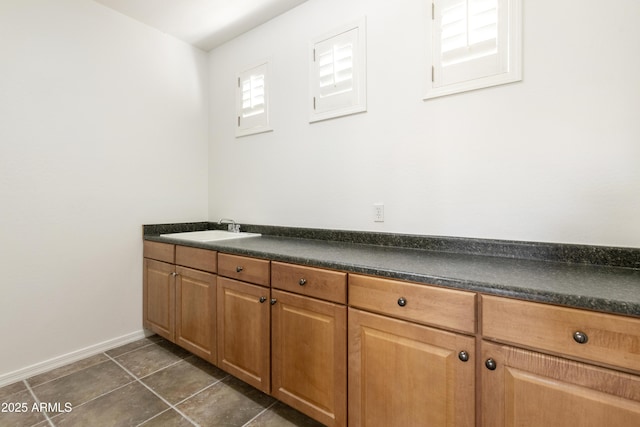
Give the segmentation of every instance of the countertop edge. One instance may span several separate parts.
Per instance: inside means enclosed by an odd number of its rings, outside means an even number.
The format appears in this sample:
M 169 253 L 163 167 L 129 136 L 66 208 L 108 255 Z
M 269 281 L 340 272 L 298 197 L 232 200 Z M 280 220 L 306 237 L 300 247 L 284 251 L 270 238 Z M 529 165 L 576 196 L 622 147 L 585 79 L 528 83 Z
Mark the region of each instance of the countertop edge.
M 461 290 L 551 304 L 574 308 L 584 309 L 613 314 L 640 317 L 640 303 L 610 299 L 589 297 L 558 291 L 542 291 L 524 288 L 520 286 L 508 286 L 477 280 L 469 280 L 453 277 L 447 277 L 378 267 L 370 265 L 359 265 L 333 259 L 329 260 L 313 259 L 302 256 L 294 256 L 265 251 L 234 247 L 223 241 L 203 243 L 171 239 L 152 234 L 143 236 L 145 240 L 195 247 L 238 255 L 242 255 L 315 267 L 338 270 L 352 273 L 370 275 Z M 353 244 L 364 249 L 371 245 L 361 244 Z M 292 243 L 300 239 L 291 238 Z

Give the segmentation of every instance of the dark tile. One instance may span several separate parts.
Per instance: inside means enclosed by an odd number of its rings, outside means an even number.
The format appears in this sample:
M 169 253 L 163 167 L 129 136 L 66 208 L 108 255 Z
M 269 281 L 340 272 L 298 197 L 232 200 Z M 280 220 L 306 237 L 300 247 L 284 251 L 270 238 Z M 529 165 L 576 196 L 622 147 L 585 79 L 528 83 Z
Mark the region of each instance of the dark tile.
M 0 399 L 4 399 L 6 397 L 19 392 L 27 390 L 27 389 L 23 381 L 20 381 L 16 382 L 0 388 Z
M 57 427 L 72 426 L 98 426 L 102 427 L 135 426 L 166 410 L 169 407 L 151 392 L 138 382 L 134 382 L 112 392 L 104 395 L 78 407 L 74 407 L 71 412 L 55 416 L 52 420 Z
M 99 364 L 109 360 L 104 354 L 99 354 L 81 360 L 32 377 L 27 380 L 28 384 L 32 387 L 79 371 L 91 366 Z
M 190 354 L 186 351 L 170 343 L 161 342 L 153 345 L 146 346 L 114 358 L 117 361 L 134 375 L 140 378 L 180 361 Z
M 132 342 L 110 350 L 105 353 L 114 358 L 128 352 L 133 351 L 145 346 L 151 345 L 160 341 L 164 339 L 156 335 L 151 335 L 153 336 L 143 338 L 139 340 Z
M 172 409 L 170 409 L 140 425 L 140 427 L 193 427 L 194 424 Z
M 5 397 L 0 399 L 0 404 L 3 408 L 0 412 L 0 426 L 7 427 L 29 427 L 46 420 L 45 415 L 32 406 L 36 403 L 28 389 Z
M 221 427 L 225 426 L 234 427 L 242 426 L 253 418 L 273 403 L 274 399 L 241 381 L 229 376 L 228 378 L 214 385 L 177 406 L 178 409 L 194 421 L 203 427 Z
M 150 387 L 157 393 L 172 404 L 177 403 L 218 381 L 226 377 L 228 374 L 205 361 L 194 356 L 190 356 L 176 364 L 168 367 L 144 378 L 142 381 Z
M 323 427 L 324 425 L 314 420 L 294 409 L 278 401 L 277 403 L 250 422 L 245 427 Z
M 47 403 L 51 403 L 60 402 L 63 406 L 69 402 L 74 407 L 101 395 L 124 385 L 134 380 L 134 379 L 115 363 L 109 360 L 100 364 L 92 366 L 82 370 L 32 388 L 34 393 L 40 402 Z

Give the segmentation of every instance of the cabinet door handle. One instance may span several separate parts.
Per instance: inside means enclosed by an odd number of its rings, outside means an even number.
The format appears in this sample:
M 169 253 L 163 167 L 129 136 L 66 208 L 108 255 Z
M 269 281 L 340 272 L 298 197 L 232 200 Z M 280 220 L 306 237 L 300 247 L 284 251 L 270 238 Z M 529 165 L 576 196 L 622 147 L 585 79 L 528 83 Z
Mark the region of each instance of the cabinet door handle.
M 462 362 L 466 362 L 468 361 L 470 357 L 468 352 L 464 351 L 460 351 L 458 355 L 460 361 L 461 360 Z
M 302 278 L 299 281 L 299 285 L 302 286 L 303 286 L 307 283 L 306 279 Z
M 274 298 L 270 300 L 270 304 L 273 305 L 275 305 L 277 301 L 278 300 Z
M 485 365 L 487 369 L 491 370 L 495 370 L 497 367 L 497 365 L 494 359 L 490 358 L 485 361 Z
M 266 297 L 262 296 L 261 296 L 259 300 L 260 303 L 264 303 L 267 299 Z
M 584 344 L 587 343 L 588 339 L 588 335 L 585 333 L 580 331 L 576 331 L 575 333 L 574 331 L 573 337 L 576 342 L 580 344 Z
M 406 306 L 407 302 L 407 300 L 403 297 L 401 297 L 397 300 L 397 304 L 401 307 L 402 307 Z
M 245 269 L 241 266 L 237 266 L 236 268 L 236 272 L 238 272 L 238 273 L 243 271 Z
M 178 273 L 177 272 L 173 272 L 172 271 L 171 276 L 174 277 L 178 276 Z

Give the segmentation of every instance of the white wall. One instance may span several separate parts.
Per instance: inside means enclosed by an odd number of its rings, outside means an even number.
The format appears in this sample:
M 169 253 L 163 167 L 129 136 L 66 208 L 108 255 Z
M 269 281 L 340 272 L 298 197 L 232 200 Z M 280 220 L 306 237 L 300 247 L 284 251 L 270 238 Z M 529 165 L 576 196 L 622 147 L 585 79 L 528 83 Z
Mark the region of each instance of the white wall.
M 142 224 L 202 220 L 207 217 L 207 128 L 208 94 L 207 54 L 88 0 L 4 0 L 0 2 L 0 268 L 2 272 L 0 306 L 0 383 L 77 352 L 142 333 Z
M 247 223 L 415 233 L 422 234 L 640 247 L 640 54 L 640 1 L 620 0 L 612 8 L 594 0 L 524 0 L 524 78 L 523 82 L 422 102 L 425 73 L 424 1 L 420 0 L 310 0 L 301 6 L 210 52 L 211 104 L 209 179 L 209 218 L 231 217 Z M 308 40 L 365 15 L 368 21 L 368 113 L 312 124 L 308 124 Z M 270 57 L 272 70 L 271 115 L 274 132 L 234 139 L 234 74 L 265 57 Z M 372 222 L 373 202 L 385 202 L 385 223 Z

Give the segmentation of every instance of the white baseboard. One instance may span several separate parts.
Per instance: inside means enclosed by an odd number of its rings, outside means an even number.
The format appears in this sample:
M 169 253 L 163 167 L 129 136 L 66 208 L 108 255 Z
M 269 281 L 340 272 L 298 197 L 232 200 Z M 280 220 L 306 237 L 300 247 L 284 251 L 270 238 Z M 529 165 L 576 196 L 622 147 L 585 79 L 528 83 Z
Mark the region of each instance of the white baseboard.
M 28 366 L 15 371 L 0 375 L 0 387 L 14 383 L 48 371 L 77 361 L 109 350 L 143 338 L 149 334 L 142 330 L 137 331 L 87 347 Z

